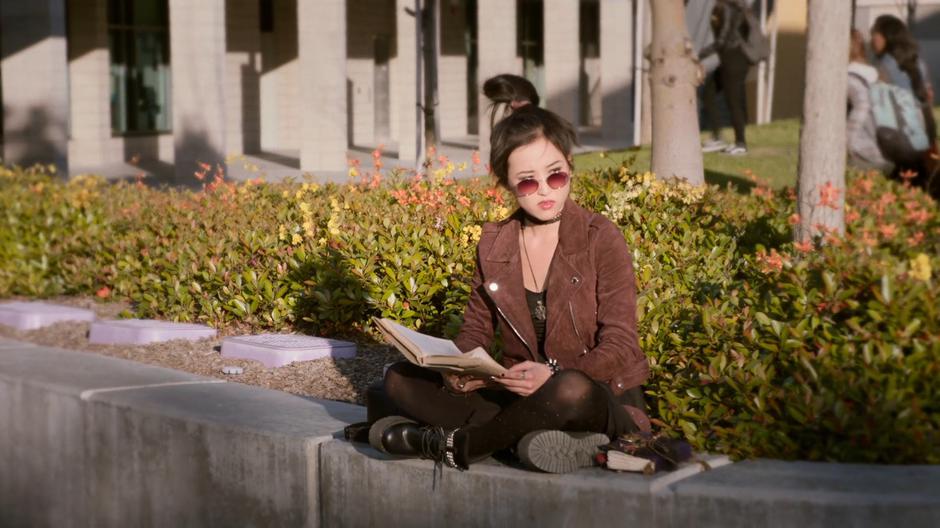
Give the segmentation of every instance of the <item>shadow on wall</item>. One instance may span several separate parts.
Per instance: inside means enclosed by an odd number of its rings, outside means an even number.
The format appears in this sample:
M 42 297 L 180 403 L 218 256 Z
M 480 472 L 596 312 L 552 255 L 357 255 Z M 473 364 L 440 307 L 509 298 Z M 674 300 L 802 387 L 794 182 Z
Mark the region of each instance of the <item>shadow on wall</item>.
M 225 155 L 214 147 L 209 140 L 206 134 L 188 125 L 184 125 L 183 131 L 174 133 L 175 151 L 175 173 L 174 182 L 176 186 L 194 189 L 201 188 L 203 183 L 210 183 L 219 165 L 226 171 Z M 208 170 L 202 164 L 209 165 Z
M 777 53 L 775 71 L 774 94 L 772 113 L 772 119 L 798 118 L 802 116 L 803 96 L 805 85 L 806 35 L 798 32 L 782 32 L 778 33 Z M 749 112 L 753 110 L 754 105 L 749 105 Z M 749 115 L 750 120 L 753 121 L 753 115 Z M 846 44 L 846 53 L 848 53 L 848 44 Z
M 260 70 L 266 61 L 262 61 L 262 29 L 261 16 L 269 17 L 272 13 L 261 13 L 264 8 L 273 8 L 273 2 L 236 2 L 228 1 L 225 8 L 226 24 L 226 52 L 244 54 L 246 62 L 239 65 L 238 79 L 241 101 L 240 125 L 242 133 L 240 145 L 229 145 L 229 149 L 237 149 L 244 153 L 255 153 L 260 151 L 261 135 L 261 127 Z M 231 61 L 227 66 L 232 66 Z
M 21 120 L 16 120 L 27 124 L 19 128 L 9 129 L 4 130 L 3 141 L 3 160 L 12 159 L 17 165 L 28 166 L 38 163 L 48 164 L 53 163 L 62 168 L 66 159 L 65 141 L 56 142 L 52 134 L 58 128 L 62 127 L 62 123 L 57 123 L 43 106 L 33 106 L 24 111 L 27 115 Z M 5 122 L 9 121 L 12 116 L 14 120 L 21 111 L 14 111 L 4 104 L 3 113 Z M 65 171 L 61 171 L 60 176 L 65 178 Z

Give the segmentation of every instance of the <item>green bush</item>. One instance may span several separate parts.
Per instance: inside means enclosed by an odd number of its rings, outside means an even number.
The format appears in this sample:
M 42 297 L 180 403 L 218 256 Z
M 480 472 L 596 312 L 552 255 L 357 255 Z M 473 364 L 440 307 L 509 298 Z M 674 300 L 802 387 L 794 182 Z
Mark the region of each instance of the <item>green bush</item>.
M 940 387 L 940 315 L 937 308 L 940 223 L 933 201 L 918 191 L 872 174 L 851 175 L 847 196 L 845 236 L 828 235 L 822 248 L 790 242 L 795 207 L 792 189 L 776 192 L 758 183 L 747 196 L 715 187 L 696 188 L 658 180 L 624 166 L 580 175 L 573 190 L 581 203 L 608 216 L 621 227 L 634 255 L 638 287 L 639 337 L 654 369 L 647 389 L 653 414 L 663 427 L 683 432 L 697 447 L 737 456 L 910 463 L 940 461 Z M 507 216 L 510 199 L 484 180 L 452 180 L 456 168 L 445 161 L 424 178 L 353 179 L 347 184 L 228 182 L 218 176 L 199 191 L 154 189 L 135 183 L 108 184 L 94 177 L 61 182 L 45 168 L 0 169 L 0 297 L 81 294 L 128 299 L 139 316 L 203 322 L 232 331 L 302 330 L 340 336 L 370 335 L 371 316 L 391 317 L 430 333 L 452 336 L 459 328 L 481 224 Z

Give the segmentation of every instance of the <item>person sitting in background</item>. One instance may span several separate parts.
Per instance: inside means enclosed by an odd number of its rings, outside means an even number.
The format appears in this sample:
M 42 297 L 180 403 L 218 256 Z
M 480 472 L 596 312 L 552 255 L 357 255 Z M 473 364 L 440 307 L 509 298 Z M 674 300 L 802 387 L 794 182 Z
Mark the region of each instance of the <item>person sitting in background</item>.
M 930 149 L 919 163 L 903 167 L 896 167 L 895 172 L 910 170 L 916 171 L 917 175 L 912 184 L 927 187 L 930 175 L 937 170 L 935 160 L 931 160 L 931 154 L 937 155 L 936 136 L 936 124 L 932 109 L 934 94 L 925 62 L 919 57 L 917 44 L 903 22 L 893 15 L 881 15 L 875 21 L 871 30 L 871 46 L 878 59 L 878 67 L 882 80 L 912 92 L 920 103 L 922 111 Z
M 871 110 L 871 101 L 868 86 L 879 79 L 879 71 L 867 62 L 863 37 L 858 30 L 853 29 L 850 38 L 847 93 L 849 111 L 848 109 L 846 140 L 849 165 L 857 169 L 866 170 L 873 169 L 888 172 L 893 168 L 893 164 L 884 157 L 877 144 L 875 123 Z

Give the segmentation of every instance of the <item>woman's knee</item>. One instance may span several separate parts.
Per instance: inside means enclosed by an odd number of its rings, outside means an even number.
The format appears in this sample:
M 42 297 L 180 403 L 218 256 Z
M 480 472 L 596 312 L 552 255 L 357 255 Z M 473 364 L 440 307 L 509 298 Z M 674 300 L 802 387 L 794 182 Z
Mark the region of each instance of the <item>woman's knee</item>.
M 384 378 L 384 387 L 387 394 L 392 397 L 399 395 L 404 391 L 413 379 L 419 377 L 423 374 L 422 369 L 406 361 L 402 361 L 390 365 L 386 370 Z
M 583 403 L 588 403 L 592 401 L 598 388 L 592 379 L 580 370 L 568 369 L 558 373 L 549 380 L 550 384 L 549 388 L 551 393 L 552 399 L 563 405 L 570 406 L 576 406 Z

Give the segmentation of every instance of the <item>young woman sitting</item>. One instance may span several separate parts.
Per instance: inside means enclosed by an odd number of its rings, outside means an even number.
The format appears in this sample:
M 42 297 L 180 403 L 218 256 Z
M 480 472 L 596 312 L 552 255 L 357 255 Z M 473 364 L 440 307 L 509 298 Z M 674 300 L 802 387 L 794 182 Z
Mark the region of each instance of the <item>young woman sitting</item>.
M 559 473 L 591 465 L 596 448 L 617 435 L 649 429 L 641 385 L 649 375 L 647 359 L 639 348 L 636 329 L 636 290 L 631 255 L 620 230 L 605 217 L 584 209 L 570 199 L 573 148 L 577 137 L 572 125 L 552 112 L 538 107 L 538 95 L 530 83 L 519 76 L 501 75 L 486 81 L 483 90 L 493 103 L 493 117 L 503 108 L 505 117 L 494 126 L 491 138 L 490 168 L 500 184 L 514 195 L 519 209 L 504 222 L 485 224 L 477 249 L 477 265 L 463 326 L 455 342 L 464 351 L 480 346 L 492 350 L 497 332 L 502 338 L 502 361 L 509 373 L 491 380 L 444 375 L 402 361 L 390 367 L 384 379 L 386 394 L 406 416 L 390 416 L 377 421 L 370 429 L 370 443 L 383 453 L 428 458 L 460 469 L 497 451 L 512 448 L 529 467 Z

